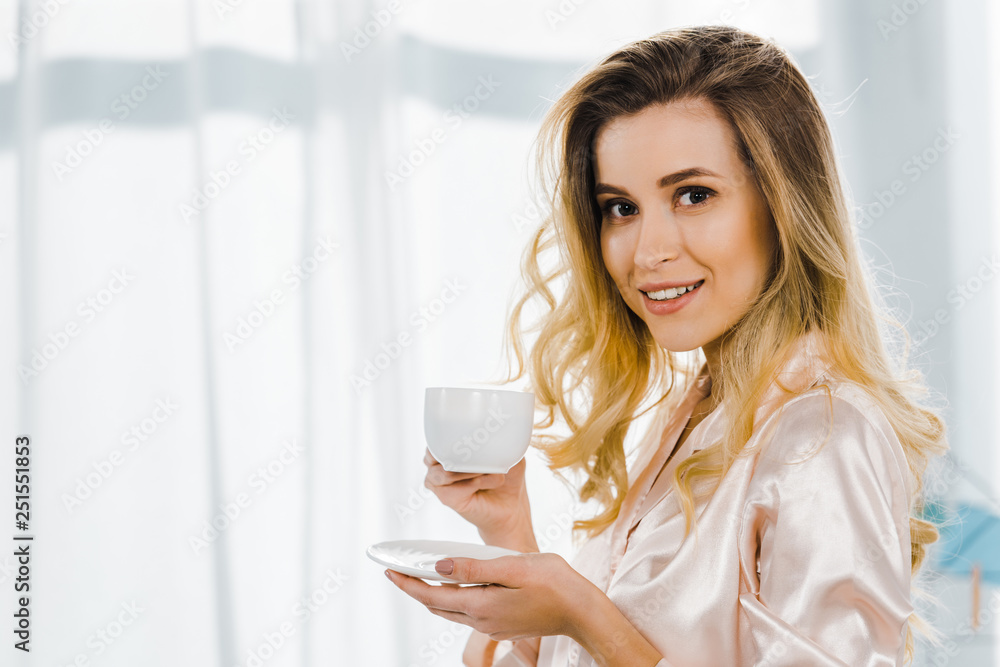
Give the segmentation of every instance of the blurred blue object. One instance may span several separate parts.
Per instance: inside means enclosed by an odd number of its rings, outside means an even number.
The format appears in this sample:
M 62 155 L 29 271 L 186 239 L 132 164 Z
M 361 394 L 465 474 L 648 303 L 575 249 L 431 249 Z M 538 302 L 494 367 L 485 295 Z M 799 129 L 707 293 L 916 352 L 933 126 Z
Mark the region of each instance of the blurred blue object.
M 961 575 L 970 575 L 973 563 L 980 563 L 983 581 L 1000 585 L 1000 517 L 980 506 L 968 504 L 957 504 L 953 506 L 930 504 L 925 508 L 924 517 L 938 525 L 941 539 L 931 549 L 933 567 L 941 571 Z

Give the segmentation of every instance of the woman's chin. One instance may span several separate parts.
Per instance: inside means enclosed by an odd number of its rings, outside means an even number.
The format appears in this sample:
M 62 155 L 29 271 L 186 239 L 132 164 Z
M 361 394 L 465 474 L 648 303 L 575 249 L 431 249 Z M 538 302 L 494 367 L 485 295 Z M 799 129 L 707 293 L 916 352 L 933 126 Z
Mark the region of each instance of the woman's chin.
M 671 336 L 661 335 L 657 336 L 654 331 L 654 337 L 659 347 L 670 352 L 677 353 L 688 352 L 700 348 L 705 343 L 699 338 L 692 338 L 688 336 Z

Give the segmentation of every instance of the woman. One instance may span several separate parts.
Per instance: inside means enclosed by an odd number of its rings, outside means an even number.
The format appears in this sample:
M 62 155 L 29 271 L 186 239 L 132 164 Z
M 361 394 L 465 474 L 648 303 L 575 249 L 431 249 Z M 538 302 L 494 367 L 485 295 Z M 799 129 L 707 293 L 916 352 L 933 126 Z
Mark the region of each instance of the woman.
M 464 655 L 466 665 L 685 667 L 697 665 L 889 665 L 912 659 L 911 625 L 925 631 L 911 604 L 910 585 L 937 530 L 919 517 L 921 481 L 929 457 L 947 449 L 941 417 L 918 401 L 925 390 L 921 377 L 894 357 L 883 322 L 901 328 L 878 307 L 859 255 L 827 125 L 804 76 L 775 44 L 733 28 L 715 26 L 670 30 L 628 45 L 585 74 L 551 109 L 542 127 L 543 155 L 555 156 L 547 175 L 553 207 L 526 256 L 525 275 L 531 287 L 514 309 L 510 327 L 521 378 L 525 366 L 517 331 L 524 303 L 541 294 L 549 305 L 530 359 L 532 388 L 553 425 L 558 410 L 572 435 L 538 440 L 553 470 L 581 471 L 580 500 L 598 500 L 601 512 L 574 525 L 589 537 L 570 566 L 558 555 L 537 553 L 521 462 L 506 475 L 449 474 L 427 453 L 427 487 L 477 527 L 485 542 L 527 553 L 491 560 L 451 558 L 437 564 L 451 579 L 487 586 L 435 586 L 392 572 L 389 579 L 436 614 L 475 628 Z M 648 397 L 658 411 L 629 471 L 623 439 Z M 551 247 L 560 249 L 557 269 L 542 276 L 537 255 Z M 706 362 L 696 374 L 683 364 L 684 352 L 700 350 Z M 548 287 L 564 275 L 568 280 L 560 301 Z

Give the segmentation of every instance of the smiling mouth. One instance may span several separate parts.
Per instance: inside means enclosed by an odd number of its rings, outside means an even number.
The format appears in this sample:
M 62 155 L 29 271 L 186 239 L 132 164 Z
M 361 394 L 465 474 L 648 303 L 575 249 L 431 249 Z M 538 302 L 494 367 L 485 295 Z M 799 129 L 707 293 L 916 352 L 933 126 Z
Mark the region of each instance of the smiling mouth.
M 685 294 L 693 291 L 699 288 L 704 283 L 703 279 L 694 284 L 689 286 L 674 288 L 670 288 L 654 292 L 642 292 L 649 298 L 654 301 L 667 301 L 675 299 Z

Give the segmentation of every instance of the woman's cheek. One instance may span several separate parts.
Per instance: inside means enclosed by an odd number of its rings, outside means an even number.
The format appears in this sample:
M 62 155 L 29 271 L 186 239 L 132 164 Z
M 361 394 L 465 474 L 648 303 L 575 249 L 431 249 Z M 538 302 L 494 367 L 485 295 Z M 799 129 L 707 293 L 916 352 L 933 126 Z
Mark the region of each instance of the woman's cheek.
M 606 268 L 621 292 L 627 289 L 627 279 L 630 268 L 628 264 L 632 255 L 628 253 L 627 240 L 616 230 L 602 232 L 601 242 L 602 254 Z

